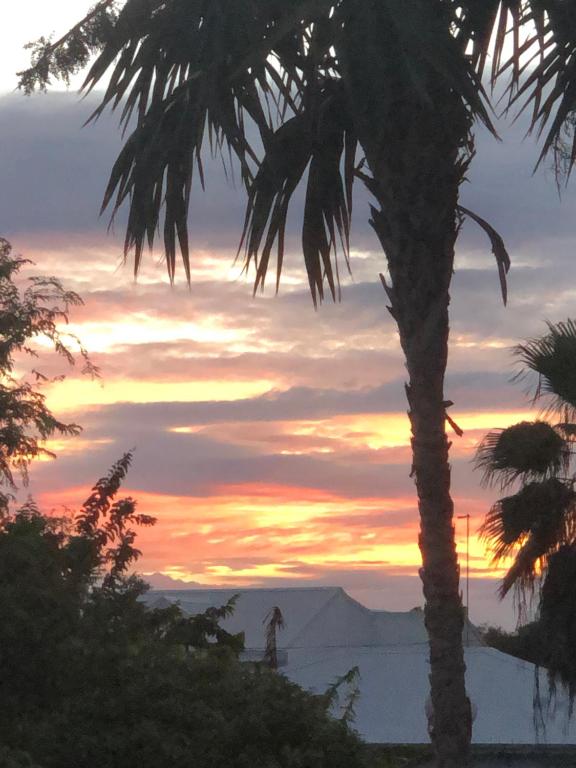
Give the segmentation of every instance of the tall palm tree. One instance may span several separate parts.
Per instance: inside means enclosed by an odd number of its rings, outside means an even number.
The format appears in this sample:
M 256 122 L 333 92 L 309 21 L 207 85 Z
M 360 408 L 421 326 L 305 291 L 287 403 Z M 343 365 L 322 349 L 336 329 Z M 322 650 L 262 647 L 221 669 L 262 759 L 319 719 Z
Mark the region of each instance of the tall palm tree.
M 465 214 L 485 228 L 497 259 L 504 296 L 508 258 L 500 237 L 478 216 L 458 207 L 459 189 L 474 153 L 473 128 L 477 120 L 493 132 L 490 100 L 481 83 L 491 54 L 491 81 L 503 74 L 508 78 L 510 100 L 523 99 L 532 105 L 532 125 L 547 126 L 542 153 L 554 147 L 575 104 L 576 22 L 574 5 L 566 0 L 123 0 L 116 16 L 112 0 L 105 0 L 57 44 L 40 43 L 34 51 L 35 65 L 22 76 L 22 86 L 29 90 L 52 74 L 68 74 L 99 50 L 84 87 L 89 91 L 109 73 L 104 97 L 94 116 L 123 104 L 122 118 L 131 132 L 113 168 L 104 203 L 115 211 L 126 202 L 129 212 L 125 246 L 137 272 L 146 246 L 162 228 L 169 276 L 174 277 L 178 253 L 189 276 L 187 217 L 192 182 L 203 182 L 202 158 L 207 148 L 230 151 L 238 161 L 248 200 L 241 245 L 247 267 L 255 267 L 255 290 L 262 288 L 275 250 L 277 286 L 283 265 L 285 224 L 291 197 L 301 182 L 306 189 L 301 246 L 314 305 L 324 298 L 326 285 L 333 298 L 339 296 L 337 249 L 348 263 L 353 182 L 359 178 L 373 196 L 369 219 L 386 257 L 390 280 L 382 279 L 406 359 L 409 380 L 406 388 L 412 432 L 413 466 L 421 521 L 420 544 L 431 667 L 431 697 L 434 714 L 433 740 L 440 766 L 461 768 L 468 760 L 471 717 L 465 690 L 462 639 L 463 618 L 450 491 L 444 379 L 448 353 L 450 288 L 456 239 Z
M 569 320 L 548 326 L 548 334 L 518 346 L 515 351 L 522 363 L 520 379 L 528 373 L 537 373 L 537 385 L 533 401 L 547 401 L 546 418 L 520 423 L 488 433 L 477 450 L 477 465 L 482 471 L 485 484 L 497 484 L 502 491 L 516 485 L 516 492 L 497 500 L 488 513 L 481 530 L 497 564 L 509 558 L 513 559 L 500 585 L 501 597 L 514 588 L 520 609 L 537 588 L 539 593 L 539 616 L 535 627 L 540 637 L 541 661 L 548 669 L 553 683 L 558 680 L 565 684 L 573 701 L 576 696 L 576 470 L 573 459 L 576 431 L 576 321 Z

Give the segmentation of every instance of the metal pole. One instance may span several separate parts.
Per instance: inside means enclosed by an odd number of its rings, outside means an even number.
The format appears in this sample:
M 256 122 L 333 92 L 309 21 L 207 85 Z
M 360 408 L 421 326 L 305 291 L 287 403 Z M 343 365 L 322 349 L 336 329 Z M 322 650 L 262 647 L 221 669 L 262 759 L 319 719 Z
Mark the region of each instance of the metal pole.
M 469 577 L 470 551 L 469 547 L 470 543 L 470 513 L 457 516 L 457 519 L 466 519 L 466 608 L 465 613 L 466 621 L 465 644 L 469 646 Z

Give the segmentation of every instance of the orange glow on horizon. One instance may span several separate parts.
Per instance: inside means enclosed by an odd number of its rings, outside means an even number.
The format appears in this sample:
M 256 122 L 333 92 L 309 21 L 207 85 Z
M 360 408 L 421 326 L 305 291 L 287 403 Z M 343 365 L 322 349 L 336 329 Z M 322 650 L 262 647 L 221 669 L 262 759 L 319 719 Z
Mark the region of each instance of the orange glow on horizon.
M 264 580 L 281 578 L 302 581 L 314 573 L 328 573 L 351 569 L 368 573 L 380 573 L 383 568 L 390 573 L 417 574 L 421 561 L 417 544 L 418 520 L 414 499 L 346 498 L 311 489 L 262 484 L 246 484 L 215 489 L 209 497 L 176 496 L 125 489 L 120 495 L 136 497 L 139 511 L 156 516 L 158 521 L 154 528 L 138 531 L 138 546 L 145 552 L 137 568 L 145 573 L 158 572 L 178 579 L 210 585 L 227 584 L 240 586 Z M 502 575 L 503 569 L 489 566 L 484 545 L 474 533 L 479 521 L 476 510 L 465 500 L 455 502 L 471 510 L 474 517 L 470 543 L 471 575 L 497 579 Z M 76 509 L 88 495 L 90 489 L 77 487 L 58 494 L 45 494 L 40 499 L 42 505 L 58 514 L 59 508 Z M 457 526 L 457 541 L 462 562 L 465 550 L 462 526 Z M 395 517 L 387 525 L 387 516 L 391 514 Z

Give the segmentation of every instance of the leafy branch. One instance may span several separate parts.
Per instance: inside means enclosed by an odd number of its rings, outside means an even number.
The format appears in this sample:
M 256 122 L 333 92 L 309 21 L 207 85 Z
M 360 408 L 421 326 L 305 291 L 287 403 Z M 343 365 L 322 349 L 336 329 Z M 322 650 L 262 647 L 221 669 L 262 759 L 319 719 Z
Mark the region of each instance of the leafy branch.
M 101 0 L 90 10 L 88 14 L 64 35 L 54 42 L 50 39 L 43 36 L 25 46 L 31 53 L 31 66 L 25 70 L 18 72 L 18 87 L 28 95 L 37 90 L 45 91 L 54 79 L 61 80 L 69 86 L 71 77 L 83 69 L 88 63 L 92 56 L 102 49 L 111 36 L 117 16 L 118 0 Z
M 55 277 L 32 277 L 28 279 L 28 286 L 23 289 L 16 283 L 19 271 L 31 261 L 12 255 L 12 247 L 6 239 L 0 237 L 0 484 L 12 491 L 16 488 L 15 473 L 19 474 L 26 485 L 29 464 L 36 458 L 55 456 L 42 443 L 55 434 L 69 436 L 78 434 L 81 428 L 77 424 L 60 422 L 46 405 L 46 396 L 36 387 L 65 378 L 61 376 L 49 378 L 37 370 L 32 371 L 34 383 L 15 375 L 15 365 L 22 354 L 38 358 L 38 353 L 31 343 L 40 340 L 49 342 L 56 354 L 63 357 L 69 365 L 74 365 L 76 359 L 70 344 L 77 346 L 79 355 L 83 362 L 82 372 L 96 378 L 100 373 L 76 335 L 62 330 L 60 325 L 68 323 L 70 308 L 84 304 L 81 297 L 73 291 L 66 290 Z M 0 510 L 5 510 L 12 495 L 0 492 Z

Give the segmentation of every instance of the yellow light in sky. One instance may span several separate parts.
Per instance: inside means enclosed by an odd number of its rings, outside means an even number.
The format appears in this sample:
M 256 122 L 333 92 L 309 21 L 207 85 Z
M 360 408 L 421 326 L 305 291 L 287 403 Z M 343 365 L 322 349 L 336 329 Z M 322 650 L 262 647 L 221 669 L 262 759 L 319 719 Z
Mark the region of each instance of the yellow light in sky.
M 410 425 L 407 415 L 403 413 L 392 413 L 390 414 L 364 414 L 336 417 L 329 422 L 317 422 L 320 433 L 329 434 L 333 437 L 345 438 L 353 444 L 356 442 L 367 446 L 372 449 L 390 448 L 408 445 L 410 441 Z M 522 420 L 531 420 L 534 416 L 533 412 L 523 411 L 481 412 L 453 414 L 453 418 L 464 431 L 487 430 L 504 428 Z
M 71 436 L 67 438 L 50 439 L 41 443 L 41 447 L 56 455 L 56 457 L 66 455 L 79 453 L 88 451 L 97 447 L 113 443 L 113 440 L 104 438 L 87 440 L 77 436 Z M 42 462 L 53 460 L 50 456 L 41 456 L 34 460 Z
M 123 402 L 138 403 L 165 402 L 191 402 L 226 401 L 256 397 L 269 391 L 274 384 L 267 380 L 243 381 L 229 380 L 176 382 L 117 380 L 99 382 L 85 379 L 67 379 L 46 389 L 48 406 L 57 414 L 69 411 L 75 411 L 85 406 L 106 405 Z
M 225 344 L 227 352 L 234 351 L 236 343 L 241 342 L 251 334 L 251 330 L 247 328 L 227 328 L 218 324 L 217 319 L 208 317 L 199 322 L 186 322 L 156 318 L 144 312 L 130 314 L 130 320 L 121 320 L 72 323 L 64 329 L 76 334 L 81 340 L 83 344 L 91 353 L 108 352 L 125 346 L 170 343 L 182 341 L 209 344 Z

